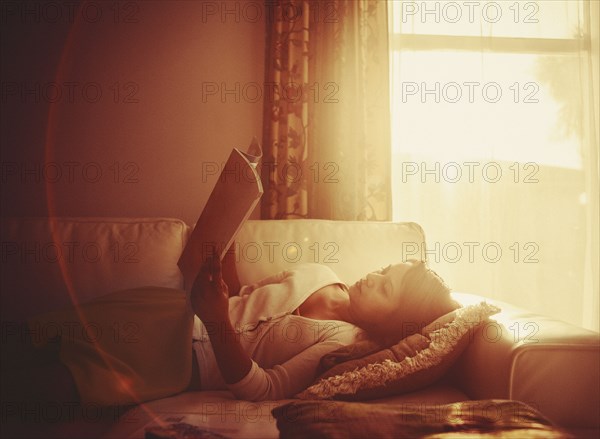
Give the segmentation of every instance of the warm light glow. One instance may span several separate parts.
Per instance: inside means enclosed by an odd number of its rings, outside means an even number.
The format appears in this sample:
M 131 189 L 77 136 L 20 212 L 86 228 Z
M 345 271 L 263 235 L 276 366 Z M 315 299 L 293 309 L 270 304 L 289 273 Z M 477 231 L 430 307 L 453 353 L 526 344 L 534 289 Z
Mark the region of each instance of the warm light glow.
M 574 126 L 563 126 L 563 108 L 571 103 L 553 98 L 553 91 L 539 75 L 552 75 L 552 69 L 558 66 L 568 73 L 568 77 L 551 78 L 552 82 L 561 81 L 560 85 L 572 84 L 578 79 L 577 59 L 573 56 L 561 55 L 551 58 L 534 55 L 428 51 L 424 52 L 397 52 L 393 54 L 393 70 L 401 73 L 395 79 L 392 101 L 394 115 L 392 129 L 394 153 L 399 155 L 404 151 L 417 151 L 424 160 L 445 160 L 492 159 L 525 162 L 580 169 L 579 143 Z
M 593 328 L 598 327 L 597 314 L 593 321 L 584 316 L 585 304 L 596 292 L 586 282 L 586 255 L 594 244 L 586 234 L 590 219 L 588 210 L 597 205 L 598 188 L 590 187 L 594 167 L 589 164 L 598 154 L 591 123 L 592 60 L 587 14 L 583 1 L 470 2 L 427 1 L 423 2 L 390 2 L 392 32 L 390 38 L 393 220 L 418 222 L 427 233 L 428 260 L 454 290 L 477 293 Z

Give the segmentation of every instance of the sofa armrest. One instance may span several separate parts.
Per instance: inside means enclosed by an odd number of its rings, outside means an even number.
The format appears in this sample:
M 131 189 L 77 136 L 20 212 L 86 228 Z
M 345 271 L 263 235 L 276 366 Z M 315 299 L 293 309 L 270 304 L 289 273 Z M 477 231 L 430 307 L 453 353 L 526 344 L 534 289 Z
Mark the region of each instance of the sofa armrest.
M 463 391 L 472 399 L 502 398 L 515 399 L 532 405 L 557 424 L 564 427 L 573 426 L 599 428 L 600 386 L 598 371 L 600 367 L 600 341 L 599 334 L 550 317 L 534 314 L 506 303 L 464 293 L 454 293 L 456 300 L 464 304 L 485 300 L 500 307 L 502 311 L 475 332 L 472 341 L 454 368 L 455 379 Z

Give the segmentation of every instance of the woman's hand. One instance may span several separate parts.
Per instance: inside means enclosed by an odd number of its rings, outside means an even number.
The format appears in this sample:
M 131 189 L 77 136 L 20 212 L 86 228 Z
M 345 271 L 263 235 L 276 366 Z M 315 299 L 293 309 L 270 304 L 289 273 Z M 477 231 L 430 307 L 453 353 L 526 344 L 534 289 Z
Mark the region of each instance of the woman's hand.
M 191 290 L 191 302 L 194 313 L 198 316 L 205 326 L 209 335 L 214 354 L 222 376 L 226 383 L 230 384 L 238 382 L 247 375 L 252 366 L 252 361 L 240 344 L 239 338 L 230 321 L 228 308 L 229 302 L 228 288 L 222 277 L 220 260 L 213 250 L 213 256 L 202 265 L 200 272 L 195 280 Z
M 229 299 L 228 288 L 222 277 L 221 263 L 217 255 L 213 254 L 202 266 L 200 271 L 194 282 L 191 291 L 191 302 L 194 313 L 198 316 L 203 323 L 220 323 L 229 321 L 228 297 Z

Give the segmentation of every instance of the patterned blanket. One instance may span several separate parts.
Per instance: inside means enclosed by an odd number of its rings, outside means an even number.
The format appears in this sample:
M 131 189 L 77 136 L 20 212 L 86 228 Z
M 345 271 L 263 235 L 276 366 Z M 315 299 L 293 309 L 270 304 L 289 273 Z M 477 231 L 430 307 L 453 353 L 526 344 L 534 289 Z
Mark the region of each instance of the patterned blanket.
M 517 401 L 491 399 L 459 402 L 445 405 L 425 403 L 367 403 L 321 400 L 310 400 L 296 401 L 279 406 L 272 410 L 281 439 L 344 439 L 365 438 L 406 439 L 415 438 L 438 439 L 506 438 L 511 439 L 566 439 L 572 437 L 554 426 L 531 406 Z M 207 426 L 194 425 L 183 422 L 172 422 L 164 425 L 145 428 L 145 439 L 227 439 L 229 434 L 221 434 Z
M 276 419 L 281 439 L 312 438 L 334 439 L 359 438 L 388 438 L 392 439 L 405 438 L 450 439 L 459 438 L 504 438 L 517 439 L 538 438 L 563 439 L 571 437 L 555 427 L 535 409 L 528 405 L 517 401 L 505 400 L 479 400 L 458 402 L 450 404 L 370 404 L 351 402 L 327 401 L 304 401 L 292 402 L 275 408 L 272 413 Z

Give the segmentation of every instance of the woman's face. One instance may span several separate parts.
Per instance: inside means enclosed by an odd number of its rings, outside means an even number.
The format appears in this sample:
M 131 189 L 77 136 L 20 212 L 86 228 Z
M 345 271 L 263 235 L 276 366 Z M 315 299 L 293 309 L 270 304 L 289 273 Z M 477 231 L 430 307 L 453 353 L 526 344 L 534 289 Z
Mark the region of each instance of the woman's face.
M 349 287 L 348 292 L 350 300 L 350 312 L 356 323 L 364 327 L 373 324 L 382 323 L 381 319 L 386 317 L 390 311 L 396 309 L 401 301 L 401 293 L 400 286 L 406 273 L 413 267 L 414 263 L 410 261 L 389 266 L 382 270 L 368 274 Z

